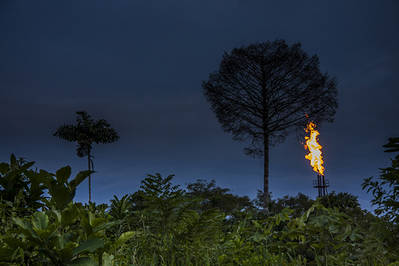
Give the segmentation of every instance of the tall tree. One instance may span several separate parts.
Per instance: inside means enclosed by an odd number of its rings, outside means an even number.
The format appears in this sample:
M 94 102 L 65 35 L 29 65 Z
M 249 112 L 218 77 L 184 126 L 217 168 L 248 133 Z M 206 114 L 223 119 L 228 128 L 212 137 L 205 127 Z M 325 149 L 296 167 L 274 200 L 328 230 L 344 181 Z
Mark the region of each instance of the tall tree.
M 229 53 L 225 53 L 219 66 L 219 70 L 210 74 L 209 79 L 202 84 L 205 95 L 223 128 L 227 132 L 232 133 L 234 139 L 239 141 L 250 139 L 250 146 L 245 149 L 246 154 L 264 158 L 264 204 L 266 210 L 269 199 L 269 146 L 283 140 L 289 131 L 295 128 L 303 128 L 309 119 L 319 123 L 326 120 L 332 122 L 337 106 L 337 92 L 335 79 L 329 77 L 328 73 L 322 74 L 319 68 L 319 58 L 315 55 L 310 57 L 302 50 L 299 42 L 289 47 L 283 39 L 272 42 L 259 43 L 234 49 Z
M 111 143 L 117 141 L 119 137 L 115 130 L 108 124 L 106 120 L 102 119 L 95 121 L 84 111 L 76 112 L 77 116 L 77 125 L 64 125 L 58 128 L 58 130 L 52 135 L 73 142 L 78 142 L 77 153 L 78 157 L 83 157 L 87 156 L 88 160 L 88 170 L 94 170 L 94 167 L 92 159 L 94 157 L 91 155 L 92 151 L 92 146 L 93 142 L 97 143 Z M 89 175 L 89 202 L 91 202 L 91 175 Z

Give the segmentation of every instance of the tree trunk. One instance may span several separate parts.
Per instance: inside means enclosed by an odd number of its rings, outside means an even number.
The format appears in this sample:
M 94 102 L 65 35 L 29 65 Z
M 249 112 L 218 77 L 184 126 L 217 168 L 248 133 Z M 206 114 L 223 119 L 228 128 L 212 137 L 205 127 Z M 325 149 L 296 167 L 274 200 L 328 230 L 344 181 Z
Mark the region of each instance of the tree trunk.
M 264 145 L 263 149 L 264 153 L 264 190 L 263 194 L 264 212 L 268 214 L 269 210 L 268 211 L 269 199 L 270 199 L 269 194 L 269 136 L 269 132 L 268 128 L 269 122 L 269 108 L 268 97 L 267 78 L 265 69 L 262 66 L 262 100 L 263 110 L 262 119 L 263 139 Z
M 264 208 L 267 213 L 268 210 L 268 206 L 270 198 L 269 195 L 269 136 L 268 134 L 264 134 L 264 189 L 263 198 Z
M 91 201 L 91 174 L 89 174 L 89 180 L 88 178 L 89 188 L 89 204 Z M 89 172 L 91 170 L 90 155 L 90 148 L 88 151 L 88 168 Z

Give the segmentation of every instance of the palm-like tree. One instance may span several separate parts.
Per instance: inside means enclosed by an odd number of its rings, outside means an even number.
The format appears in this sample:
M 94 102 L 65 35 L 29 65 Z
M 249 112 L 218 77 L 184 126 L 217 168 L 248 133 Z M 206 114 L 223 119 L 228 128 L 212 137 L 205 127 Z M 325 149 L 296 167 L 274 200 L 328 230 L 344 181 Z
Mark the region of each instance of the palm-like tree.
M 88 160 L 88 170 L 94 170 L 94 167 L 92 159 L 94 157 L 91 155 L 92 149 L 92 143 L 111 143 L 117 141 L 119 137 L 115 130 L 103 119 L 95 121 L 84 111 L 76 112 L 77 116 L 77 125 L 64 125 L 58 128 L 58 130 L 52 135 L 73 142 L 78 142 L 77 153 L 78 157 L 83 157 L 87 156 Z M 91 202 L 91 175 L 89 175 L 89 202 Z

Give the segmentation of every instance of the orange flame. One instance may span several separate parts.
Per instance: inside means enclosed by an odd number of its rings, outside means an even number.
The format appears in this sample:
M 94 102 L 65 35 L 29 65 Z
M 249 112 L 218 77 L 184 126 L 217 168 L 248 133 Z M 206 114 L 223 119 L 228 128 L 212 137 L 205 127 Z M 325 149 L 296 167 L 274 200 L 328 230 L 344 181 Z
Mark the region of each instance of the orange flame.
M 316 130 L 315 129 L 316 125 L 312 122 L 310 122 L 307 126 L 306 130 L 305 128 L 306 133 L 310 132 L 310 136 L 305 136 L 306 143 L 305 148 L 305 149 L 309 149 L 309 153 L 304 157 L 309 160 L 310 160 L 310 163 L 313 168 L 313 170 L 321 175 L 324 175 L 324 169 L 323 164 L 322 153 L 321 149 L 322 147 L 318 142 L 318 136 L 320 133 Z

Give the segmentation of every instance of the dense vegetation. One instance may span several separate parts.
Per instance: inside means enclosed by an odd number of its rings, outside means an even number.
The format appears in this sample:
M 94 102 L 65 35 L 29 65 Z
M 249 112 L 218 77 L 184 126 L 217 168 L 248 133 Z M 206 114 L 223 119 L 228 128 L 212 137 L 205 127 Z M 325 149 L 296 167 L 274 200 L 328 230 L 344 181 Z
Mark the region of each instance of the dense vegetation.
M 267 214 L 260 209 L 262 195 L 252 202 L 249 198 L 232 195 L 229 190 L 217 187 L 214 181 L 198 180 L 183 189 L 172 184 L 173 175 L 164 178 L 159 174 L 146 176 L 137 192 L 120 198 L 116 197 L 110 201 L 110 205 L 90 203 L 85 205 L 73 201 L 76 188 L 92 171 L 82 171 L 71 179 L 71 168 L 67 166 L 60 169 L 54 174 L 30 169 L 34 163 L 19 159 L 12 155 L 9 163 L 0 163 L 0 197 L 1 201 L 0 254 L 0 264 L 5 265 L 399 265 L 398 189 L 399 179 L 399 155 L 392 162 L 392 167 L 382 169 L 380 180 L 367 179 L 363 185 L 374 193 L 374 204 L 378 204 L 379 217 L 361 209 L 356 197 L 347 193 L 332 193 L 323 198 L 312 200 L 301 193 L 294 197 L 286 197 L 269 202 L 269 210 Z M 395 152 L 398 141 L 391 140 Z M 389 191 L 382 189 L 387 185 L 393 189 Z

